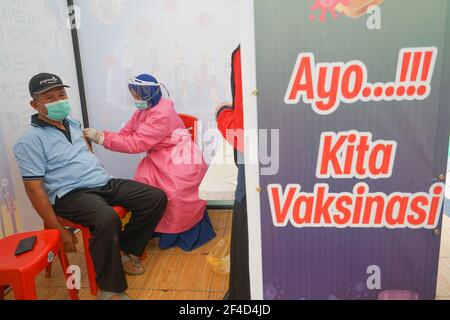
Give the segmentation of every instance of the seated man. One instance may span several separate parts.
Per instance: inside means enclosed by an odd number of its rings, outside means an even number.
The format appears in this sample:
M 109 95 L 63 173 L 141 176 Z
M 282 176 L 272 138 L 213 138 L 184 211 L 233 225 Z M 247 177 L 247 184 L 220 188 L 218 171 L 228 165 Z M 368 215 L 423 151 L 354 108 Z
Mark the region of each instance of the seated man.
M 69 117 L 70 107 L 64 84 L 58 76 L 50 74 L 38 74 L 31 79 L 29 88 L 32 98 L 31 105 L 38 113 L 32 116 L 30 127 L 14 146 L 14 151 L 23 179 L 27 194 L 33 206 L 48 227 L 60 230 L 63 242 L 67 252 L 75 252 L 75 237 L 60 224 L 56 215 L 89 228 L 92 235 L 90 249 L 94 264 L 97 284 L 101 291 L 100 298 L 109 299 L 116 295 L 124 299 L 128 299 L 124 292 L 127 288 L 126 274 L 140 274 L 145 271 L 137 258 L 142 255 L 166 208 L 167 198 L 164 192 L 156 188 L 130 180 L 114 179 L 105 170 L 98 159 L 90 150 L 84 138 L 80 122 Z M 121 221 L 112 206 L 123 206 L 132 212 L 132 218 L 122 231 Z

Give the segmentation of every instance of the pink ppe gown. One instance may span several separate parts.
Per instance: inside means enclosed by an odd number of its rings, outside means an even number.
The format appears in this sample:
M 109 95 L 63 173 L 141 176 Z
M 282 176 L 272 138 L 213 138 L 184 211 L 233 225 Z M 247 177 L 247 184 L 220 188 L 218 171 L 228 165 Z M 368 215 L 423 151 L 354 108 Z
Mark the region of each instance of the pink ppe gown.
M 190 229 L 200 222 L 204 216 L 207 202 L 199 199 L 198 194 L 199 186 L 207 170 L 207 166 L 201 154 L 174 108 L 172 100 L 162 98 L 155 107 L 149 109 L 136 111 L 131 119 L 119 133 L 105 131 L 104 147 L 112 151 L 132 154 L 147 153 L 146 157 L 140 161 L 133 180 L 159 188 L 166 192 L 169 202 L 166 210 L 155 232 L 174 234 L 181 233 Z

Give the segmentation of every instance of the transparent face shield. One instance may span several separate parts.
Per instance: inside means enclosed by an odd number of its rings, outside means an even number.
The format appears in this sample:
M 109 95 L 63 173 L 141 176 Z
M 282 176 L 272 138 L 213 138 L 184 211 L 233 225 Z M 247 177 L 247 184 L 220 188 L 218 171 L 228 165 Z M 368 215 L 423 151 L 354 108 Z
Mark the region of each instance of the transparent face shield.
M 168 95 L 168 97 L 170 97 L 170 93 L 163 83 L 159 83 L 146 81 L 137 79 L 138 78 L 130 78 L 128 82 L 129 85 L 142 86 L 151 86 L 158 87 L 158 89 L 152 96 L 145 100 L 148 101 L 149 101 L 157 95 L 157 94 L 161 92 L 161 87 L 163 87 L 167 93 Z

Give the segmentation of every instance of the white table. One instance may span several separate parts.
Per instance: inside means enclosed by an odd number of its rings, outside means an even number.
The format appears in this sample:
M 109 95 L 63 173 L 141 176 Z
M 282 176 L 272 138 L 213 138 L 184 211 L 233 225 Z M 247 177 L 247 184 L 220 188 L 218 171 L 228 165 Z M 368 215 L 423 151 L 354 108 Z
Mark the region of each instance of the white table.
M 450 199 L 450 171 L 447 171 L 446 178 L 447 176 L 446 183 L 445 194 L 445 198 Z
M 199 198 L 208 201 L 227 201 L 234 202 L 235 192 L 237 184 L 237 179 L 238 171 L 234 161 L 234 152 L 232 146 L 222 138 L 218 144 L 214 158 L 210 165 L 208 170 L 199 188 Z

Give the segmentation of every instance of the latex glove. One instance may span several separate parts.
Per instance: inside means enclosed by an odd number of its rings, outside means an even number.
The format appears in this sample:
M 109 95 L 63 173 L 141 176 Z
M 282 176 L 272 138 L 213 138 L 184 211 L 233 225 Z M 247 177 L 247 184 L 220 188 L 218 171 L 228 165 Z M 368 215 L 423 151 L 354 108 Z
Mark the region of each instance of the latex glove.
M 88 128 L 83 131 L 84 135 L 88 140 L 100 145 L 103 145 L 104 141 L 104 133 L 95 129 L 91 128 Z

